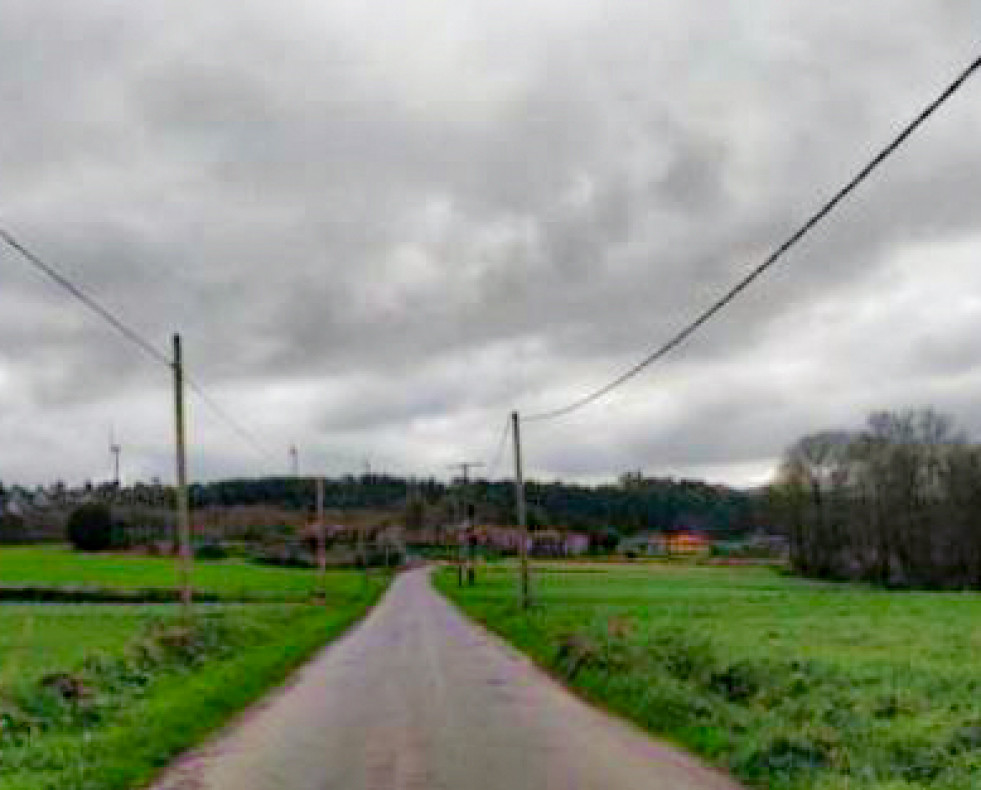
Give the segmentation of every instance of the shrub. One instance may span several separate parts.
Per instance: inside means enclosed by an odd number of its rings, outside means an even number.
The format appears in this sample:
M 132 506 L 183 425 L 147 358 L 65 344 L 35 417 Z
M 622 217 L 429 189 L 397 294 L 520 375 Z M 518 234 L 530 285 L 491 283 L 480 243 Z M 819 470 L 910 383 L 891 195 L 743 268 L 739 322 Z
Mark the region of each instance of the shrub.
M 26 542 L 27 538 L 27 532 L 23 518 L 13 513 L 0 513 L 0 543 L 15 543 Z
M 198 546 L 195 550 L 195 558 L 201 560 L 222 560 L 228 558 L 229 554 L 224 546 L 218 542 L 209 541 Z
M 110 510 L 106 505 L 95 503 L 89 503 L 81 506 L 74 510 L 69 518 L 67 525 L 67 537 L 76 550 L 87 551 L 104 551 L 115 547 L 115 531 Z

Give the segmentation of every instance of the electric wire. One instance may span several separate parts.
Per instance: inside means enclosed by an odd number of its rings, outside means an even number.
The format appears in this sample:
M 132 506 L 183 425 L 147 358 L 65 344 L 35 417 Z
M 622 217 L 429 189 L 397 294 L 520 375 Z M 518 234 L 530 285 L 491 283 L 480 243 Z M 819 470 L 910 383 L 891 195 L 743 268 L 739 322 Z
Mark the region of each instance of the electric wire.
M 511 419 L 509 414 L 505 421 L 503 430 L 498 441 L 491 461 L 488 466 L 488 470 L 487 479 L 492 481 L 502 458 L 507 439 L 510 433 L 511 427 Z
M 230 430 L 259 454 L 271 461 L 276 461 L 276 455 L 240 423 L 236 420 L 193 378 L 185 375 L 185 382 L 189 388 L 226 426 Z
M 730 303 L 777 262 L 823 220 L 885 161 L 893 154 L 950 98 L 981 68 L 981 55 L 963 71 L 866 165 L 796 231 L 773 251 L 765 260 L 740 280 L 709 307 L 657 349 L 608 383 L 562 407 L 521 417 L 524 422 L 546 421 L 567 415 L 598 400 L 627 382 L 649 366 L 662 359 L 683 343 Z
M 168 367 L 173 367 L 170 359 L 151 343 L 117 317 L 107 308 L 69 280 L 51 265 L 42 259 L 18 240 L 7 230 L 0 228 L 0 238 L 10 247 L 18 253 L 29 263 L 84 304 L 155 361 Z
M 16 252 L 28 263 L 81 302 L 154 361 L 173 371 L 174 363 L 166 354 L 117 316 L 108 308 L 80 287 L 76 285 L 51 264 L 43 259 L 20 241 L 7 229 L 0 227 L 0 240 Z M 249 431 L 226 411 L 195 379 L 185 373 L 185 383 L 227 427 L 259 453 L 269 458 L 273 457 L 272 453 Z

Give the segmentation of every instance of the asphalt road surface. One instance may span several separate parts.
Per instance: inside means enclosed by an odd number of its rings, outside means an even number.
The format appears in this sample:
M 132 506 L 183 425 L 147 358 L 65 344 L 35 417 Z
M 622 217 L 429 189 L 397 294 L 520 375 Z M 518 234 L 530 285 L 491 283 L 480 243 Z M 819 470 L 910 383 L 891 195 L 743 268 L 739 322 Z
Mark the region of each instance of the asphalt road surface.
M 425 569 L 402 574 L 366 621 L 307 664 L 287 686 L 247 713 L 210 744 L 183 757 L 154 786 L 155 790 L 643 790 L 736 790 L 736 784 L 678 749 L 655 741 L 633 727 L 585 705 L 531 665 L 525 658 L 463 617 L 430 587 Z

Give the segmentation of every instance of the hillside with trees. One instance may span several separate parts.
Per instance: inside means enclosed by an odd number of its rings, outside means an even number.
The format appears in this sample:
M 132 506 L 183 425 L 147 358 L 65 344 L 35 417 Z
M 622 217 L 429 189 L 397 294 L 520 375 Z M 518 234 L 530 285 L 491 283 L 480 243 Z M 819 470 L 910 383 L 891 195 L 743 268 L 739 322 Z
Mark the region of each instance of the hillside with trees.
M 601 536 L 627 536 L 643 532 L 697 531 L 724 538 L 741 535 L 759 526 L 763 517 L 756 494 L 697 481 L 645 477 L 633 472 L 612 483 L 593 486 L 531 481 L 526 484 L 529 524 L 532 529 L 548 527 L 581 531 Z M 333 519 L 366 511 L 395 519 L 409 527 L 441 527 L 458 522 L 467 506 L 477 523 L 496 525 L 515 524 L 513 483 L 476 480 L 466 487 L 432 479 L 415 481 L 380 475 L 328 479 L 325 484 L 325 505 Z M 168 514 L 174 505 L 173 488 L 159 484 L 140 483 L 119 489 L 107 485 L 72 489 L 62 486 L 33 490 L 18 489 L 16 497 L 8 497 L 8 505 L 17 510 L 17 524 L 48 526 L 43 534 L 62 539 L 66 517 L 79 505 L 94 501 L 112 504 L 115 518 L 153 537 L 167 533 L 172 524 Z M 196 524 L 205 525 L 218 519 L 226 525 L 248 518 L 296 525 L 311 517 L 315 506 L 315 491 L 310 479 L 286 477 L 230 480 L 191 485 L 190 498 Z
M 696 481 L 646 478 L 639 474 L 624 475 L 618 483 L 593 486 L 529 481 L 525 487 L 531 528 L 551 526 L 593 532 L 613 529 L 624 535 L 645 531 L 702 531 L 721 536 L 744 534 L 758 524 L 755 496 L 741 490 Z M 445 523 L 453 521 L 463 500 L 472 503 L 476 520 L 496 524 L 515 524 L 513 484 L 506 482 L 474 481 L 467 489 L 433 480 L 411 482 L 401 478 L 378 476 L 327 480 L 325 487 L 325 505 L 331 509 L 412 509 L 416 520 Z M 309 482 L 285 477 L 254 480 L 238 480 L 195 486 L 191 497 L 196 506 L 262 504 L 306 510 L 314 507 L 313 489 Z

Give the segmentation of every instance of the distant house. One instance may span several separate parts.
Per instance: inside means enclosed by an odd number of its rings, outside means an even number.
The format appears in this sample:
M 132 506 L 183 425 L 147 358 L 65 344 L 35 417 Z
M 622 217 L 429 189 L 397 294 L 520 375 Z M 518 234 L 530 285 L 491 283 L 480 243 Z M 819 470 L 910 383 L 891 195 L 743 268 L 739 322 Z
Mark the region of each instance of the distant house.
M 673 555 L 701 555 L 710 553 L 712 541 L 703 535 L 687 532 L 666 535 L 666 553 Z
M 543 529 L 529 532 L 526 546 L 530 555 L 541 557 L 566 557 L 582 555 L 588 551 L 590 544 L 588 535 L 556 529 Z M 471 534 L 475 545 L 508 554 L 517 554 L 521 547 L 523 531 L 519 528 L 514 526 L 475 526 Z
M 769 534 L 761 529 L 743 538 L 717 544 L 716 553 L 721 557 L 744 558 L 754 558 L 780 560 L 788 559 L 789 553 L 789 541 L 786 536 Z
M 557 558 L 565 556 L 564 551 L 563 535 L 559 530 L 540 530 L 531 534 L 531 555 L 538 557 L 548 557 Z
M 651 532 L 633 536 L 621 542 L 618 550 L 622 553 L 632 553 L 637 555 L 656 556 L 697 556 L 710 554 L 712 546 L 712 541 L 704 535 L 692 532 L 664 533 L 658 532 Z
M 411 544 L 419 546 L 432 545 L 452 546 L 461 545 L 471 545 L 502 554 L 517 555 L 521 549 L 523 532 L 518 526 L 478 525 L 466 530 L 453 525 L 442 528 L 428 527 L 405 533 L 404 539 Z M 587 553 L 590 548 L 590 539 L 588 534 L 557 529 L 530 530 L 526 542 L 526 549 L 530 555 L 544 557 L 566 557 L 577 556 Z
M 617 547 L 618 553 L 630 556 L 655 556 L 663 553 L 663 546 L 660 533 L 642 533 L 623 538 L 619 543 Z
M 582 533 L 570 532 L 565 534 L 564 540 L 566 556 L 580 556 L 587 553 L 590 548 L 590 539 L 589 535 Z
M 472 534 L 476 545 L 504 553 L 518 553 L 520 549 L 522 540 L 522 530 L 516 527 L 490 526 L 478 526 L 473 529 Z M 530 551 L 532 547 L 532 540 L 529 536 L 527 547 Z
M 24 517 L 31 508 L 31 504 L 28 494 L 15 489 L 6 499 L 4 506 L 5 512 L 15 516 Z

